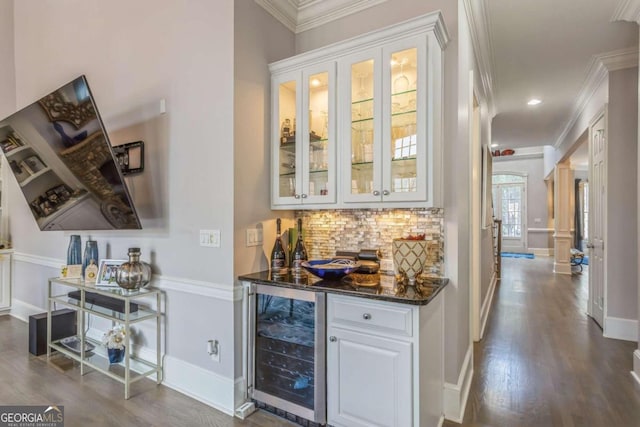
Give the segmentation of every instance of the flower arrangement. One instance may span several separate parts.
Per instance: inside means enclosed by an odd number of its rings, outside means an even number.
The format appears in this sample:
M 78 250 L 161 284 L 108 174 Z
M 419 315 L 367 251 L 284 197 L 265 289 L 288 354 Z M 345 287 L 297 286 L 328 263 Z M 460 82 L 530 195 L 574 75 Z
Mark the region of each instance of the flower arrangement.
M 125 348 L 125 336 L 126 334 L 124 325 L 117 325 L 105 333 L 102 341 L 105 346 L 109 349 L 116 349 L 120 350 Z

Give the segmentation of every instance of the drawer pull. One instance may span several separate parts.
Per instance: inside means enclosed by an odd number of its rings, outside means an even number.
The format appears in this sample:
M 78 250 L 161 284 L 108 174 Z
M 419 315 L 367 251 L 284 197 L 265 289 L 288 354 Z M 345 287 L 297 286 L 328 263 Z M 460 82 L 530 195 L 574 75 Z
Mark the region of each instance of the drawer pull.
M 372 318 L 371 314 L 368 313 L 364 313 L 363 315 L 363 319 L 368 320 L 370 320 Z
M 338 339 L 334 336 L 330 336 L 329 339 L 330 342 L 336 342 L 337 340 Z

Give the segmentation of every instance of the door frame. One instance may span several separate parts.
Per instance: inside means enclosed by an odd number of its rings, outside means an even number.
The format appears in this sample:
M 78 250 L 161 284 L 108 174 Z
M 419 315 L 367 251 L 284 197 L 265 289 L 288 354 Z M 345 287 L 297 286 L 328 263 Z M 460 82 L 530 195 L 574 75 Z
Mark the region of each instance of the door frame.
M 527 219 L 528 213 L 528 205 L 527 201 L 528 195 L 528 173 L 524 172 L 510 171 L 498 171 L 494 170 L 491 176 L 498 175 L 513 175 L 523 177 L 523 192 L 524 194 L 522 204 L 522 239 L 524 252 L 528 252 L 528 223 Z M 502 213 L 500 207 L 494 207 L 494 216 L 498 218 L 497 212 L 502 219 Z M 509 247 L 504 245 L 505 241 L 504 233 L 502 238 L 503 244 L 502 248 L 504 252 Z M 494 185 L 492 181 L 491 188 L 493 194 Z

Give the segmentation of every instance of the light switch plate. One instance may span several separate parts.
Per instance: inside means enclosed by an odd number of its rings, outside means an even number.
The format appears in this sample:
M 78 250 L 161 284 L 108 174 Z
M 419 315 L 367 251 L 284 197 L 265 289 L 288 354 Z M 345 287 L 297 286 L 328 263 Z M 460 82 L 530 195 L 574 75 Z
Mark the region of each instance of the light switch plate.
M 251 228 L 246 230 L 246 245 L 247 247 L 258 246 L 262 244 L 262 234 L 261 230 L 253 228 Z
M 200 230 L 200 246 L 207 247 L 217 247 L 217 248 L 221 247 L 221 243 L 220 230 Z

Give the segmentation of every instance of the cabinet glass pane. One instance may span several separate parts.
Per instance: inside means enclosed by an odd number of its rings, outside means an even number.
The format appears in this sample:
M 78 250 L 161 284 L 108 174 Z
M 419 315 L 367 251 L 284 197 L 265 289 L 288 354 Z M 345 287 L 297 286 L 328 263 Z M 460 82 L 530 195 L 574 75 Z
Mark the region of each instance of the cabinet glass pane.
M 413 48 L 393 53 L 390 65 L 391 69 L 391 124 L 390 146 L 391 154 L 391 192 L 416 192 L 417 162 L 417 124 L 416 102 L 417 80 L 417 48 Z
M 295 174 L 296 148 L 295 143 L 296 121 L 295 115 L 296 107 L 296 81 L 291 81 L 280 84 L 279 89 L 279 113 L 280 132 L 279 165 L 279 197 L 290 197 L 295 195 L 296 191 L 296 178 Z
M 329 156 L 328 154 L 329 144 L 334 143 L 328 139 L 329 89 L 329 75 L 327 71 L 310 76 L 308 84 L 309 90 L 308 120 L 309 126 L 309 185 L 308 194 L 311 196 L 323 195 L 324 196 L 328 195 L 328 162 Z
M 371 193 L 373 185 L 373 159 L 374 125 L 373 121 L 374 101 L 374 60 L 369 60 L 354 64 L 351 68 L 352 112 L 351 117 L 352 122 L 351 131 L 351 194 Z

